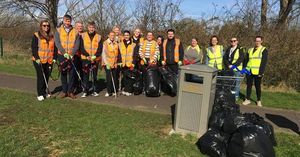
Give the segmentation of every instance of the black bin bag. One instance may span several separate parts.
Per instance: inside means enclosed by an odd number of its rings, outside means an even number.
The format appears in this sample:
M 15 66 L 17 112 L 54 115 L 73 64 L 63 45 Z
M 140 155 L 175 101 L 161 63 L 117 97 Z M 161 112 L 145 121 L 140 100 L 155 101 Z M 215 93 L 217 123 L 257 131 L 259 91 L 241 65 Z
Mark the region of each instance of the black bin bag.
M 229 139 L 227 151 L 227 155 L 231 157 L 275 157 L 275 154 L 272 143 L 269 138 L 264 132 L 262 128 L 256 125 L 244 125 L 246 126 L 241 126 L 236 132 L 232 134 L 231 138 Z
M 143 84 L 143 80 L 142 73 L 140 71 L 136 70 L 133 71 L 135 77 L 135 81 L 133 85 L 133 91 L 134 95 L 140 95 L 143 91 L 143 86 L 144 88 Z
M 176 96 L 177 92 L 177 78 L 176 74 L 175 74 L 169 70 L 168 69 L 167 67 L 160 67 L 159 70 L 160 74 L 162 78 L 162 83 L 166 86 L 167 90 L 166 88 L 167 95 L 168 94 L 172 96 Z
M 210 129 L 198 140 L 196 144 L 197 146 L 203 154 L 205 154 L 211 157 L 226 157 L 226 144 L 225 146 L 226 140 L 226 135 L 225 137 L 222 133 L 215 129 Z
M 160 91 L 159 87 L 160 83 L 159 79 L 159 75 L 157 67 L 150 67 L 146 70 L 145 75 L 145 90 L 146 96 L 151 97 L 156 97 L 160 96 Z

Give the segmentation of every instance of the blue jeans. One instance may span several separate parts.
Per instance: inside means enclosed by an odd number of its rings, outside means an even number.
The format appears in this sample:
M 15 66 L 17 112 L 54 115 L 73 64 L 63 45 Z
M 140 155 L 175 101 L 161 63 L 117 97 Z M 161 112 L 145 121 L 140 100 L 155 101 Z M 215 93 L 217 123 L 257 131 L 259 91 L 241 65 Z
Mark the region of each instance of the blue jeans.
M 235 89 L 234 90 L 235 98 L 238 99 L 239 97 L 240 89 L 241 79 L 237 78 L 236 81 Z M 234 71 L 234 77 L 241 77 L 241 76 L 240 72 L 238 72 Z

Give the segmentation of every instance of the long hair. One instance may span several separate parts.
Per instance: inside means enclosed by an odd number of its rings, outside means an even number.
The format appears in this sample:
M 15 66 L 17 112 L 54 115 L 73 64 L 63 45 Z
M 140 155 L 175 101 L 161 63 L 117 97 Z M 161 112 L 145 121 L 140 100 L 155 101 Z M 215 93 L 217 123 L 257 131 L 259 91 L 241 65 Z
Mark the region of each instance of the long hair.
M 43 25 L 43 23 L 48 23 L 50 26 L 50 23 L 48 20 L 42 20 L 40 23 L 39 28 L 39 32 L 38 33 L 40 38 L 45 39 L 46 39 L 46 40 L 48 43 L 53 36 L 53 33 L 51 31 L 51 26 L 48 28 L 50 29 L 46 32 L 42 29 Z
M 214 38 L 218 39 L 217 40 L 219 44 L 219 40 L 218 36 L 214 35 L 210 38 L 209 46 L 212 46 L 212 39 Z

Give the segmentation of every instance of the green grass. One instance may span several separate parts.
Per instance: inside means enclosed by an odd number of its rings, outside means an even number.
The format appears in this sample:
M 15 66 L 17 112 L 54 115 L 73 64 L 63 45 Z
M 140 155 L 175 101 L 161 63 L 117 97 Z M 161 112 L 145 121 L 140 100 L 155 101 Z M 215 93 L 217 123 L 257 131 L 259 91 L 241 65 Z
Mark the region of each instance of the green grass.
M 167 136 L 171 124 L 171 116 L 131 110 L 104 105 L 99 105 L 64 99 L 49 99 L 42 102 L 37 102 L 33 94 L 29 94 L 0 88 L 0 156 L 85 156 L 203 156 L 194 144 L 197 139 L 193 136 L 189 135 L 184 138 L 178 135 Z M 297 156 L 300 152 L 300 140 L 299 136 L 282 133 L 277 133 L 276 137 L 278 145 L 275 149 L 278 157 Z
M 33 66 L 30 56 L 25 55 L 6 55 L 2 58 L 0 58 L 0 72 L 1 72 L 18 75 L 30 77 L 34 77 L 36 76 L 34 67 Z
M 288 93 L 278 92 L 262 91 L 262 103 L 264 107 L 277 108 L 282 109 L 286 109 L 300 111 L 300 105 L 298 105 L 300 101 L 300 93 Z M 256 105 L 254 101 L 256 101 L 256 95 L 255 90 L 253 90 L 251 95 L 251 99 L 253 100 L 251 105 Z M 246 92 L 244 89 L 242 89 L 241 92 L 244 96 Z M 243 101 L 241 100 L 237 102 L 241 103 Z

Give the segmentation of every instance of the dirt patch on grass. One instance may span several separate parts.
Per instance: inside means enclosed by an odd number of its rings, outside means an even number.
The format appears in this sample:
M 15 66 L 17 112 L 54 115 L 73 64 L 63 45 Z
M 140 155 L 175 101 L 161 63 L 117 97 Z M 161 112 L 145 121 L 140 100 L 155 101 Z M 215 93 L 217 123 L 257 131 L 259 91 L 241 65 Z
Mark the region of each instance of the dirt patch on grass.
M 158 131 L 156 133 L 162 138 L 167 138 L 168 137 L 170 132 L 172 129 L 172 125 L 167 125 L 163 127 Z
M 16 108 L 18 107 L 13 106 L 11 107 L 10 107 L 6 109 L 0 110 L 0 126 L 8 125 L 12 125 L 16 122 L 16 118 L 15 120 L 14 115 L 20 110 Z

